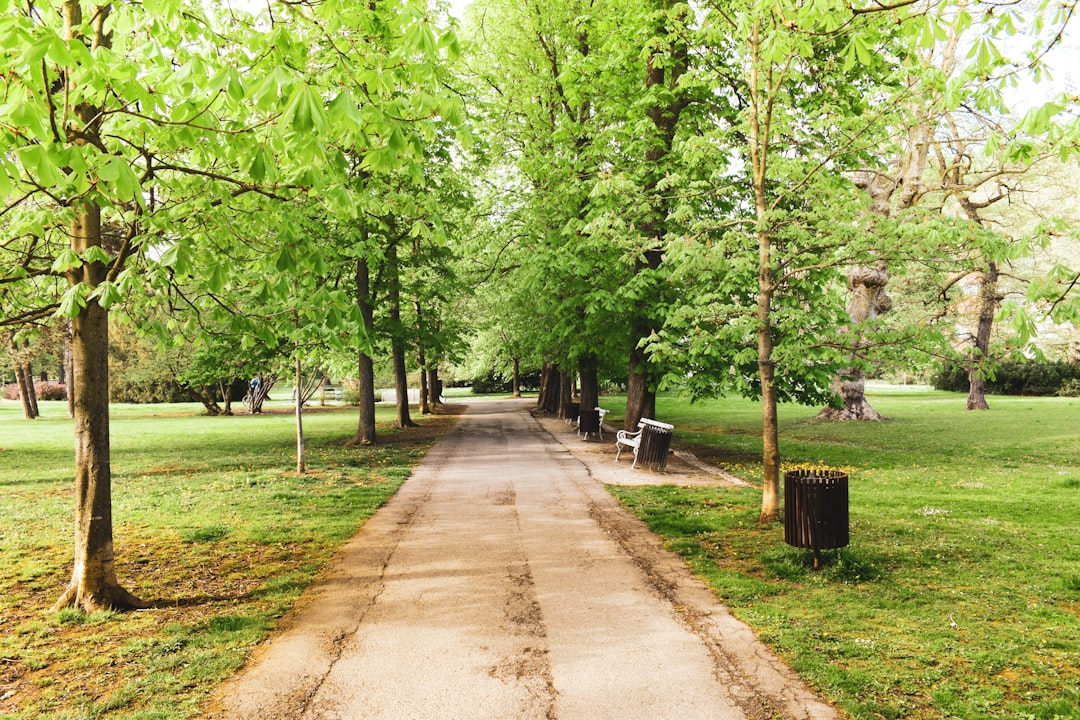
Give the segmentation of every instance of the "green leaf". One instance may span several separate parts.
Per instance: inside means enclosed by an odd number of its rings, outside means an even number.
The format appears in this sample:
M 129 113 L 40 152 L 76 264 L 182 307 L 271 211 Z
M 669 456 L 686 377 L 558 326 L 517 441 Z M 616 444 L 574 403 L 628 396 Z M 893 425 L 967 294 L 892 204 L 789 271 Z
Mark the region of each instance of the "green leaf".
M 82 257 L 83 261 L 88 264 L 98 262 L 108 265 L 112 262 L 112 258 L 99 246 L 92 246 L 84 251 Z
M 58 313 L 63 316 L 71 318 L 77 317 L 86 306 L 90 288 L 84 283 L 78 283 L 67 290 L 62 297 Z
M 83 261 L 75 251 L 69 248 L 65 248 L 55 259 L 51 267 L 51 271 L 57 273 L 62 273 L 77 267 L 81 267 Z
M 99 284 L 90 296 L 91 298 L 95 298 L 102 307 L 107 308 L 122 301 L 123 297 L 122 293 L 115 283 L 106 281 Z

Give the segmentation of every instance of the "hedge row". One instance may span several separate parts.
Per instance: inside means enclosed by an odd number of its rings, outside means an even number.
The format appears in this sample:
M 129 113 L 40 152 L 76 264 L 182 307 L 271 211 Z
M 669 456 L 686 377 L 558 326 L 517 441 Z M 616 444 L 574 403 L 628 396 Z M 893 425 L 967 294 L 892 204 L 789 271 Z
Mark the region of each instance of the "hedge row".
M 997 364 L 986 380 L 986 391 L 993 394 L 1035 396 L 1080 396 L 1080 366 L 1061 361 L 1041 363 L 1037 362 L 1011 362 Z M 942 366 L 931 379 L 934 389 L 961 392 L 968 392 L 969 384 L 967 369 L 957 363 L 949 363 Z

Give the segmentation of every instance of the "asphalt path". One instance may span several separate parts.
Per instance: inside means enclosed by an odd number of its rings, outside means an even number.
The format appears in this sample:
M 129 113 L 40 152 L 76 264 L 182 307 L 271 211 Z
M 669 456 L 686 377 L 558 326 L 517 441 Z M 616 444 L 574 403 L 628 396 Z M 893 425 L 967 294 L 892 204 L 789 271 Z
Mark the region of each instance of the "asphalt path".
M 208 717 L 236 720 L 471 719 L 720 720 L 750 718 L 838 718 L 836 711 L 815 696 L 703 587 L 640 523 L 619 507 L 583 461 L 527 413 L 529 403 L 501 401 L 472 403 L 453 430 L 431 450 L 409 480 L 344 549 L 325 578 L 310 589 L 282 632 L 256 651 L 248 664 L 216 697 Z

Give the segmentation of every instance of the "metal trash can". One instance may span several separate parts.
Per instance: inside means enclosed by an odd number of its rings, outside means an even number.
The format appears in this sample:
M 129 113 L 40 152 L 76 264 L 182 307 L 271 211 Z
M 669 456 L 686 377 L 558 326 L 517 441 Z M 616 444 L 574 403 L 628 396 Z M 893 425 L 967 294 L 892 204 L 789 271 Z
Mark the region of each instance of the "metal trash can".
M 787 544 L 799 548 L 813 549 L 815 570 L 820 567 L 820 550 L 846 547 L 849 543 L 849 504 L 848 475 L 839 471 L 825 470 L 799 470 L 784 473 L 785 522 L 784 539 Z
M 642 430 L 635 460 L 635 466 L 661 471 L 665 469 L 675 426 L 649 419 L 641 419 Z
M 600 414 L 598 410 L 586 410 L 582 409 L 579 413 L 579 420 L 578 435 L 583 434 L 587 438 L 589 434 L 600 434 Z

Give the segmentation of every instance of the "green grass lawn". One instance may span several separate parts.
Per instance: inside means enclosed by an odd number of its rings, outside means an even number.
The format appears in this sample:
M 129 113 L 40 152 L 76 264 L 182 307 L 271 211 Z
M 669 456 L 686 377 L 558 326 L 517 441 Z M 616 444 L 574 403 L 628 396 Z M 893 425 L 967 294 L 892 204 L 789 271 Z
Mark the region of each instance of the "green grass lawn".
M 850 547 L 824 554 L 824 569 L 814 572 L 810 552 L 785 546 L 782 525 L 758 526 L 759 489 L 611 488 L 616 495 L 666 539 L 741 617 L 806 679 L 854 718 L 1080 718 L 1080 400 L 991 397 L 991 412 L 967 413 L 962 395 L 924 391 L 883 390 L 871 394 L 872 405 L 891 419 L 883 423 L 837 424 L 815 420 L 815 409 L 790 406 L 781 408 L 781 449 L 786 468 L 824 466 L 850 472 Z M 692 403 L 672 397 L 660 397 L 657 416 L 676 425 L 676 444 L 760 484 L 760 405 L 737 399 Z M 604 398 L 602 404 L 621 413 L 621 398 Z
M 263 639 L 335 552 L 400 485 L 450 420 L 444 416 L 422 419 L 420 429 L 395 432 L 392 409 L 378 410 L 379 447 L 347 448 L 342 445 L 356 431 L 357 411 L 349 407 L 305 414 L 309 474 L 296 475 L 294 419 L 282 402 L 278 414 L 207 418 L 199 405 L 113 406 L 112 419 L 113 516 L 118 575 L 123 584 L 152 607 L 123 615 L 47 611 L 70 579 L 74 509 L 72 424 L 62 403 L 42 403 L 42 418 L 24 422 L 18 402 L 0 401 L 0 639 L 0 717 L 22 720 L 31 718 L 177 720 L 195 715 L 210 690 L 241 664 L 254 644 Z

